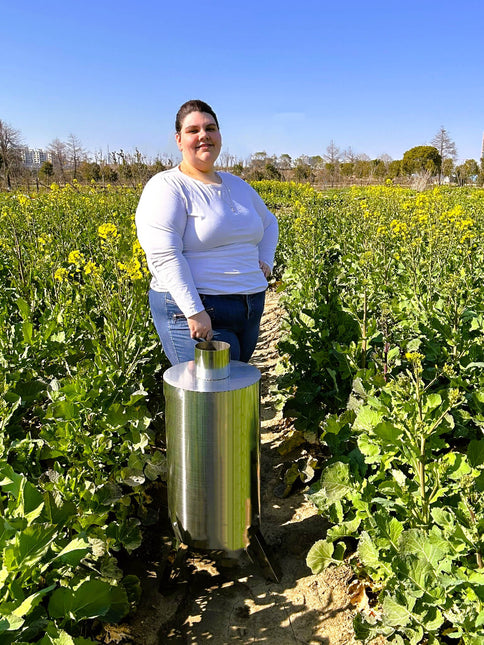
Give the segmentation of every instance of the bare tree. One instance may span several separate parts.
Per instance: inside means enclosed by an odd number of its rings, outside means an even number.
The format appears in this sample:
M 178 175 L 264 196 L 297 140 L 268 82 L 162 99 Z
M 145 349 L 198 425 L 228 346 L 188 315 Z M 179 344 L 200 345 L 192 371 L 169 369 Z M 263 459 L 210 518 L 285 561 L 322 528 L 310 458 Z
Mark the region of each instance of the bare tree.
M 85 160 L 87 156 L 86 152 L 83 148 L 81 142 L 78 137 L 71 133 L 68 138 L 66 145 L 66 151 L 67 161 L 73 171 L 73 178 L 76 179 L 77 177 L 77 172 L 81 161 Z
M 326 149 L 326 154 L 323 155 L 325 160 L 329 163 L 337 165 L 341 160 L 342 154 L 340 150 L 336 145 L 332 139 Z
M 343 161 L 350 163 L 354 163 L 358 158 L 358 154 L 354 152 L 352 148 L 348 147 L 347 149 L 343 151 L 342 155 L 343 159 Z
M 233 167 L 238 161 L 237 157 L 231 153 L 228 149 L 223 149 L 218 159 L 218 165 L 222 168 L 226 170 Z
M 332 139 L 326 149 L 326 153 L 323 156 L 326 162 L 326 169 L 329 173 L 331 182 L 331 186 L 335 186 L 334 185 L 336 178 L 339 173 L 339 165 L 341 161 L 342 155 L 341 151 L 335 144 Z
M 445 128 L 442 125 L 439 130 L 430 142 L 430 144 L 436 148 L 441 156 L 442 162 L 450 158 L 455 163 L 457 156 L 457 150 L 454 141 L 450 138 L 449 134 Z M 439 169 L 439 184 L 441 183 L 442 171 Z
M 47 150 L 50 155 L 54 170 L 55 176 L 65 182 L 66 180 L 66 169 L 68 156 L 67 153 L 67 144 L 56 138 L 48 145 Z
M 4 181 L 8 190 L 12 189 L 12 176 L 22 168 L 22 161 L 20 147 L 22 145 L 20 132 L 0 119 L 0 176 Z

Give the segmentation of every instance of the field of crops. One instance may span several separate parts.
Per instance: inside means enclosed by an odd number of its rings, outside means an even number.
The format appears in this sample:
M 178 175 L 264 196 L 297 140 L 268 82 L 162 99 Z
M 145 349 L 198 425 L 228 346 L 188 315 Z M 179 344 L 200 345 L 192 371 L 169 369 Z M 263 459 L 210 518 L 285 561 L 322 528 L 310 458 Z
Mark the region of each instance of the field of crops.
M 484 475 L 484 254 L 482 243 L 484 220 L 484 191 L 436 189 L 421 194 L 390 186 L 319 194 L 308 188 L 285 186 L 287 208 L 279 209 L 282 232 L 279 263 L 282 273 L 280 287 L 287 315 L 284 337 L 279 345 L 282 356 L 279 395 L 286 415 L 292 418 L 302 440 L 313 443 L 322 451 L 320 480 L 310 488 L 310 497 L 333 526 L 308 553 L 308 564 L 315 573 L 348 557 L 360 582 L 357 593 L 372 600 L 354 622 L 357 636 L 367 642 L 380 633 L 393 643 L 482 643 L 484 639 L 483 499 Z M 260 192 L 274 207 L 283 203 L 273 185 L 260 185 Z
M 312 470 L 319 473 L 308 494 L 333 526 L 310 551 L 307 562 L 315 572 L 344 560 L 351 563 L 370 602 L 355 622 L 356 635 L 364 642 L 381 633 L 394 643 L 481 643 L 484 636 L 483 504 L 484 470 L 484 250 L 484 190 L 439 188 L 423 193 L 391 186 L 318 193 L 309 186 L 262 181 L 254 185 L 279 218 L 281 231 L 275 275 L 286 315 L 280 349 L 278 400 L 302 445 L 312 445 Z M 34 195 L 0 194 L 0 636 L 1 643 L 89 643 L 91 620 L 118 621 L 137 605 L 140 581 L 122 571 L 118 554 L 133 552 L 141 543 L 144 528 L 157 520 L 156 489 L 164 477 L 162 372 L 167 366 L 150 320 L 146 294 L 149 279 L 132 221 L 141 190 L 85 188 L 75 185 Z

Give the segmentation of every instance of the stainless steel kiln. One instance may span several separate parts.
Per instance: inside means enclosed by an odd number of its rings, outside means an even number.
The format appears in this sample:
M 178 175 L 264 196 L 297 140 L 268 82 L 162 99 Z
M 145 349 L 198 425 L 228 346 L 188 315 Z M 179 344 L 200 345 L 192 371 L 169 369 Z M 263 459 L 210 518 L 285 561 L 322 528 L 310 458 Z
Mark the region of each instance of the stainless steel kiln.
M 216 341 L 197 343 L 195 350 L 195 359 L 169 368 L 164 375 L 164 391 L 166 402 L 166 422 L 168 477 L 168 505 L 170 518 L 176 537 L 185 544 L 197 548 L 234 551 L 248 547 L 254 527 L 259 527 L 260 501 L 260 399 L 259 384 L 261 375 L 256 367 L 237 361 L 230 361 L 230 347 L 227 343 Z

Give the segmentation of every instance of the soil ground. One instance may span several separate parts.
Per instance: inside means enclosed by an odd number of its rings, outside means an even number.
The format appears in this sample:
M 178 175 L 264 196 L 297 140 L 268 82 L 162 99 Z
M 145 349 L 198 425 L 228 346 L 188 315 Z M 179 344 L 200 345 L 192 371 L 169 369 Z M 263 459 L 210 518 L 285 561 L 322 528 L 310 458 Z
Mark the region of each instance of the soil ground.
M 281 449 L 288 431 L 280 415 L 274 408 L 271 387 L 274 381 L 281 313 L 275 292 L 268 292 L 266 307 L 261 329 L 261 337 L 252 361 L 262 372 L 261 477 L 261 529 L 268 548 L 269 561 L 280 571 L 279 583 L 267 578 L 259 561 L 250 559 L 244 550 L 237 559 L 229 559 L 222 553 L 187 551 L 185 565 L 168 591 L 159 581 L 170 554 L 170 533 L 167 516 L 162 519 L 141 557 L 133 555 L 132 568 L 142 581 L 142 599 L 138 612 L 122 625 L 105 626 L 99 638 L 105 644 L 157 645 L 166 643 L 223 645 L 227 643 L 281 645 L 305 644 L 346 645 L 354 643 L 352 620 L 355 610 L 348 591 L 351 573 L 347 568 L 331 568 L 319 575 L 313 575 L 306 564 L 306 556 L 311 546 L 325 535 L 326 523 L 300 489 L 285 497 L 281 497 L 281 475 L 294 459 L 291 455 L 281 456 Z

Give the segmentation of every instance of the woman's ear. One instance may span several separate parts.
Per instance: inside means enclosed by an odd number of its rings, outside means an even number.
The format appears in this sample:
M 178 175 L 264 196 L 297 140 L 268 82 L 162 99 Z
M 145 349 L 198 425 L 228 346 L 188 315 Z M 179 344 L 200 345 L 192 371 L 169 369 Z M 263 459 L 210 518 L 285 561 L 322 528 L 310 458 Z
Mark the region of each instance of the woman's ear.
M 180 133 L 176 132 L 175 135 L 176 142 L 179 150 L 182 151 L 182 148 L 181 137 Z

